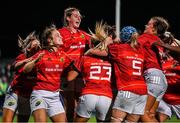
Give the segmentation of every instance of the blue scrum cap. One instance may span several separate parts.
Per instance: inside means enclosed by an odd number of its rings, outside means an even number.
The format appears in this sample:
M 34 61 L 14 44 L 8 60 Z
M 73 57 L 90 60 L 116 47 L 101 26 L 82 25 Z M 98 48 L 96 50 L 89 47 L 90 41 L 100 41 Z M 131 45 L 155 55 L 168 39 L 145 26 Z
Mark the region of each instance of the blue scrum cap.
M 128 42 L 130 39 L 133 33 L 136 33 L 137 31 L 134 27 L 130 26 L 127 26 L 123 28 L 120 33 L 120 37 L 122 42 Z

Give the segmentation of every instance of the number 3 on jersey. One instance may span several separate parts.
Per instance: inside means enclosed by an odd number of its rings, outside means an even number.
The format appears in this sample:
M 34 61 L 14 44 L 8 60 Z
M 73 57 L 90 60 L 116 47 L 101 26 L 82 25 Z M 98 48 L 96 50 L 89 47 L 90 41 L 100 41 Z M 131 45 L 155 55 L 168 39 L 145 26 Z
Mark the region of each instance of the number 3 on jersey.
M 101 80 L 105 80 L 110 81 L 111 75 L 111 67 L 107 66 L 91 66 L 90 69 L 90 75 L 89 79 Z M 103 71 L 104 71 L 106 72 L 102 72 Z M 103 74 L 105 73 L 105 75 Z

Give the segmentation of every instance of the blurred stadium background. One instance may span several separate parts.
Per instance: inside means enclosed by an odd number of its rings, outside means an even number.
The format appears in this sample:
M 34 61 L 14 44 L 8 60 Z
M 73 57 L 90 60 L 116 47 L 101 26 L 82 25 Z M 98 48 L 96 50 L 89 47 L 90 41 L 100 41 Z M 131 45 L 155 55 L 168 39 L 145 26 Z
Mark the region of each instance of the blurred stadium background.
M 2 114 L 1 110 L 5 93 L 7 88 L 13 77 L 13 73 L 10 69 L 10 65 L 11 65 L 14 59 L 20 52 L 17 45 L 17 36 L 19 35 L 25 37 L 31 32 L 35 30 L 38 33 L 40 33 L 44 27 L 49 25 L 53 23 L 57 25 L 58 28 L 61 28 L 63 25 L 62 21 L 63 13 L 64 9 L 70 6 L 80 8 L 81 12 L 85 17 L 82 21 L 81 28 L 82 29 L 88 32 L 88 28 L 93 29 L 96 22 L 102 20 L 102 19 L 111 25 L 115 25 L 115 6 L 116 0 L 62 0 L 42 1 L 28 0 L 22 1 L 18 1 L 6 0 L 0 6 L 0 13 L 1 17 L 0 26 L 1 27 L 0 32 L 0 94 L 0 115 Z M 121 21 L 121 26 L 132 25 L 140 30 L 144 30 L 144 24 L 148 21 L 150 17 L 155 16 L 162 16 L 168 20 L 171 26 L 170 31 L 174 34 L 177 39 L 179 39 L 180 33 L 180 23 L 179 6 L 178 1 L 172 0 L 173 1 L 155 0 L 144 1 L 142 0 L 121 0 L 121 16 L 120 23 Z

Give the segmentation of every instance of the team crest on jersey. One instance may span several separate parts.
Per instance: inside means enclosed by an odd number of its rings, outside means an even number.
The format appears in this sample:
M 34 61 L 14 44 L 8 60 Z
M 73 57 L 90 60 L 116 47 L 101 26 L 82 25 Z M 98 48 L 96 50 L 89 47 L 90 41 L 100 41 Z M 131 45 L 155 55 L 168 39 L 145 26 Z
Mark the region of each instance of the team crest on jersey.
M 8 106 L 12 106 L 15 105 L 15 100 L 11 100 L 8 102 Z
M 40 105 L 42 102 L 42 100 L 38 100 L 35 104 L 36 107 Z
M 61 57 L 60 60 L 60 62 L 64 62 L 64 57 Z
M 81 36 L 82 39 L 85 39 L 85 37 L 83 33 Z

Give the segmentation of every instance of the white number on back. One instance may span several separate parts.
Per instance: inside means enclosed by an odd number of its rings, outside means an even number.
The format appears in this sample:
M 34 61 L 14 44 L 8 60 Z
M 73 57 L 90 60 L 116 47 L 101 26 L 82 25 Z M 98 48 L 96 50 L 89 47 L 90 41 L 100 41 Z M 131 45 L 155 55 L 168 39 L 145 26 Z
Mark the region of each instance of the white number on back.
M 106 80 L 110 81 L 111 75 L 111 67 L 107 66 L 101 66 L 103 67 L 99 66 L 91 66 L 90 69 L 90 79 L 102 80 Z M 102 70 L 106 70 L 106 73 L 107 77 L 101 77 L 100 75 L 102 71 Z
M 133 72 L 133 75 L 141 75 L 141 67 L 138 66 L 141 66 L 142 62 L 135 60 L 132 61 L 132 66 L 135 71 L 136 69 L 136 72 Z

